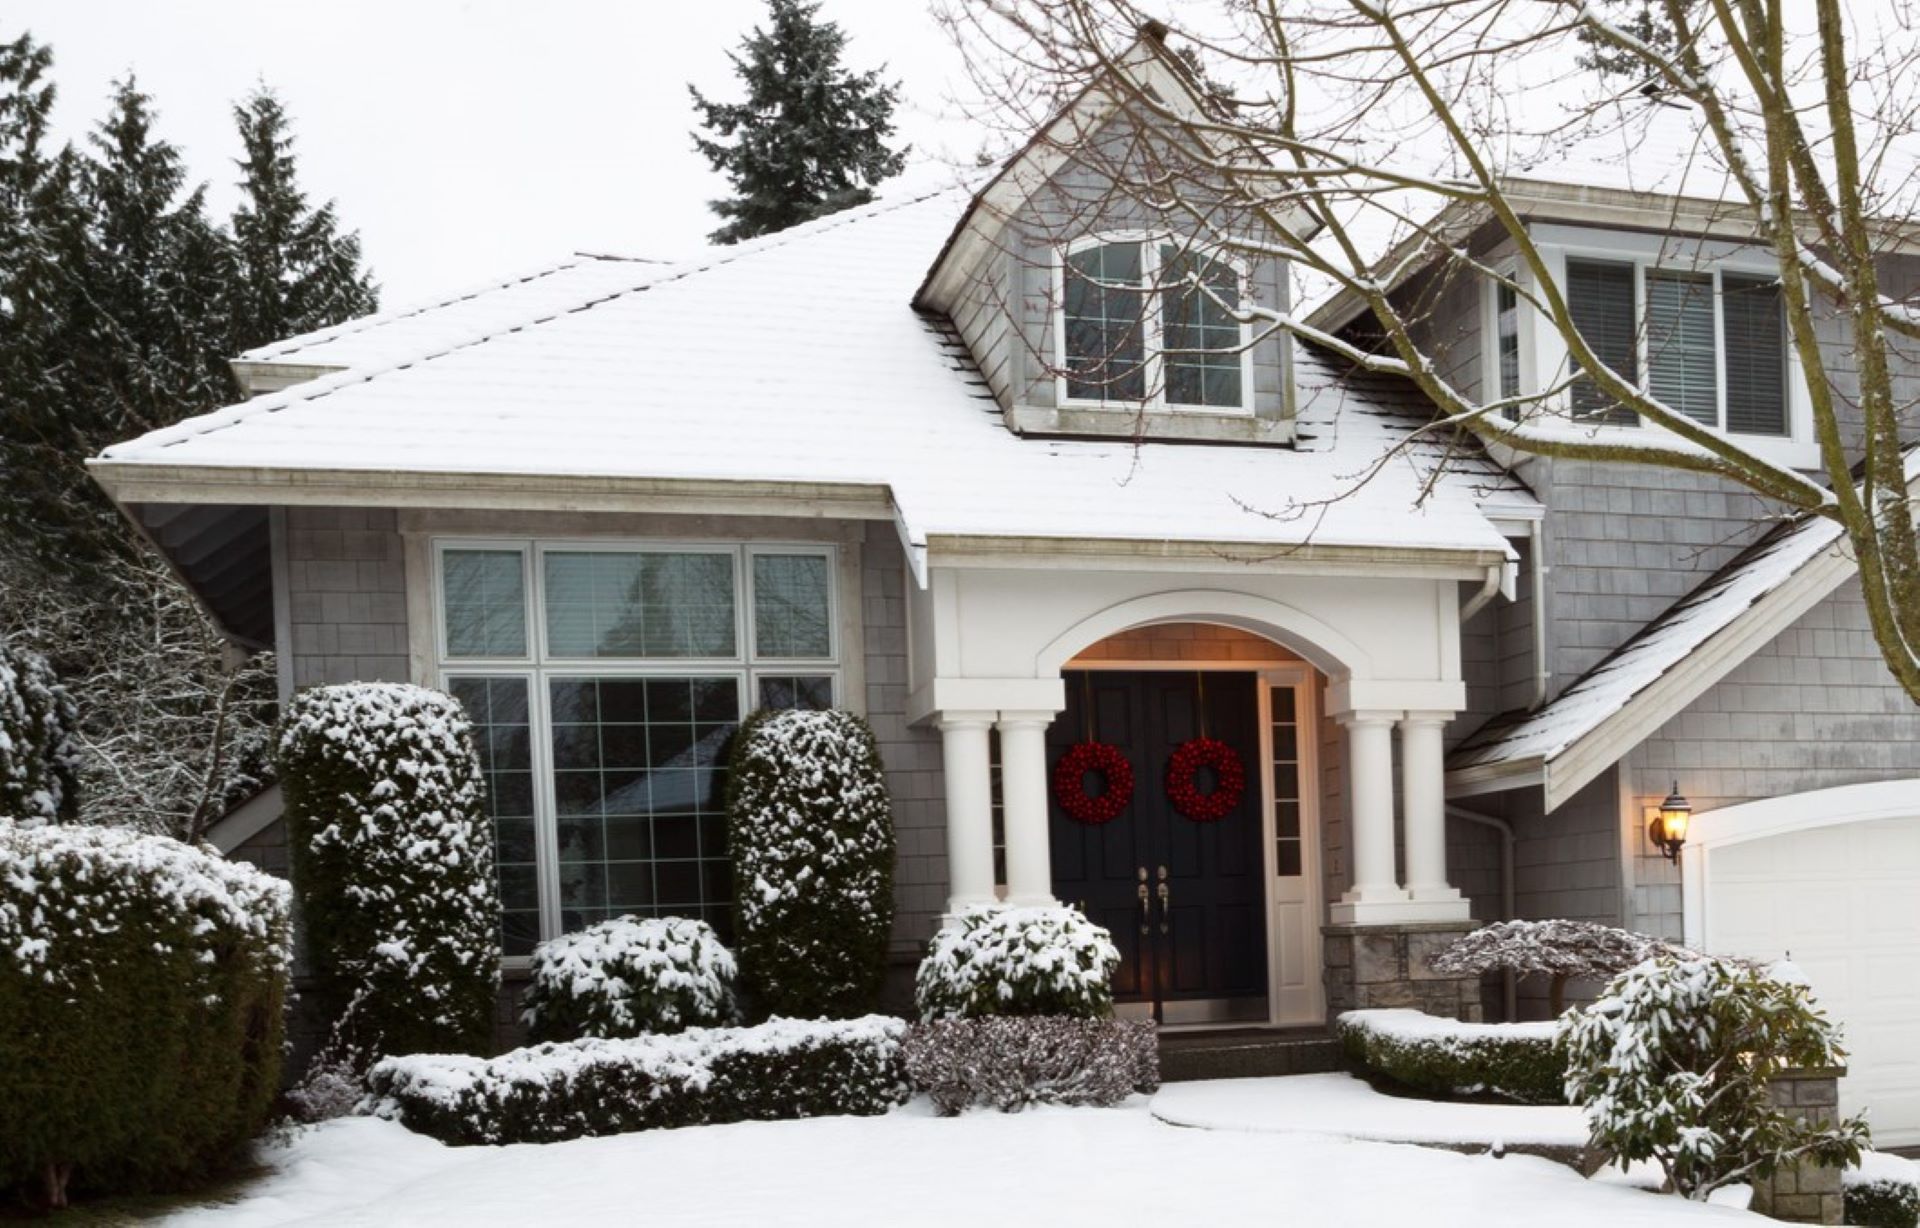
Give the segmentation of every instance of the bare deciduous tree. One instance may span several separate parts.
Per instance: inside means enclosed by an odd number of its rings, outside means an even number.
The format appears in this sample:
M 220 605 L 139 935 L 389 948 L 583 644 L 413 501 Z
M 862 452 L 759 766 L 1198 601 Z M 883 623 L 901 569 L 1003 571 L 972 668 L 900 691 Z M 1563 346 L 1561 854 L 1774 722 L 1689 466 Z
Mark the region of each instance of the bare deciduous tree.
M 1499 452 L 1648 465 L 1712 475 L 1757 493 L 1787 518 L 1824 517 L 1841 525 L 1886 667 L 1909 695 L 1920 700 L 1920 565 L 1902 431 L 1920 361 L 1920 311 L 1903 298 L 1920 251 L 1913 74 L 1920 69 L 1920 15 L 1907 0 L 1864 6 L 1814 0 L 1237 0 L 1178 6 L 1180 26 L 1135 0 L 951 0 L 942 12 L 968 51 L 985 115 L 1046 142 L 1111 184 L 1107 200 L 1084 203 L 1089 217 L 1119 202 L 1201 250 L 1247 263 L 1284 259 L 1295 274 L 1294 307 L 1219 290 L 1189 261 L 1145 291 L 1206 293 L 1263 339 L 1281 331 L 1335 352 L 1362 369 L 1411 379 L 1437 407 L 1432 432 L 1470 431 Z M 1767 260 L 1768 273 L 1741 289 L 1764 297 L 1803 378 L 1816 464 L 1798 469 L 1762 441 L 1731 432 L 1646 374 L 1648 352 L 1677 341 L 1638 318 L 1624 350 L 1570 300 L 1564 271 L 1535 235 L 1534 219 L 1580 197 L 1571 167 L 1607 167 L 1611 204 L 1659 221 L 1662 265 L 1707 267 L 1731 250 Z M 1459 287 L 1492 287 L 1561 357 L 1527 382 L 1462 374 L 1435 303 Z M 1090 90 L 1109 92 L 1116 106 L 1099 133 L 1045 128 L 1065 103 Z M 1127 70 L 1146 58 L 1183 66 L 1180 99 Z M 1113 399 L 1152 397 L 1129 385 Z

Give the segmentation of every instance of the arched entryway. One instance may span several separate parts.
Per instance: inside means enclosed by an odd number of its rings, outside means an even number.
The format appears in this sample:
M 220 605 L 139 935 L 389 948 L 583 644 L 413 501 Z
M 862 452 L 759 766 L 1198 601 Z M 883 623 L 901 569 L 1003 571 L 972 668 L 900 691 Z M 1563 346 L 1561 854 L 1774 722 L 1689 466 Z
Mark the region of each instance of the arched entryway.
M 1074 746 L 1092 741 L 1125 758 L 1134 789 L 1117 814 L 1077 817 L 1057 793 L 1048 800 L 1049 855 L 1054 896 L 1080 907 L 1112 933 L 1123 957 L 1114 988 L 1120 1013 L 1159 1018 L 1164 1024 L 1311 1023 L 1324 1017 L 1319 955 L 1321 845 L 1316 780 L 1322 676 L 1310 663 L 1268 638 L 1225 624 L 1180 620 L 1130 628 L 1094 642 L 1061 666 L 1066 705 L 1047 732 L 1048 763 L 1055 773 Z M 1241 777 L 1233 805 L 1185 813 L 1170 788 L 1179 748 L 1201 737 L 1227 747 Z M 1202 768 L 1195 783 L 1210 797 L 1221 785 L 1217 770 Z M 1085 787 L 1102 788 L 1097 772 Z

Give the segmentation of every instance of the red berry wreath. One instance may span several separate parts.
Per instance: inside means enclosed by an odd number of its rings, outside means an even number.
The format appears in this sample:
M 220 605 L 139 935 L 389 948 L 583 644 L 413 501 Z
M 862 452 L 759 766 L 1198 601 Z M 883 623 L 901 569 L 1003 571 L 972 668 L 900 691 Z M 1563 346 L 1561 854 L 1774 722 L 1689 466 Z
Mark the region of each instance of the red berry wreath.
M 1177 810 L 1191 820 L 1205 822 L 1217 821 L 1233 811 L 1239 803 L 1245 788 L 1245 771 L 1239 755 L 1232 747 L 1216 739 L 1200 737 L 1183 742 L 1172 754 L 1167 775 L 1167 795 Z M 1197 788 L 1198 772 L 1203 768 L 1211 768 L 1215 776 L 1214 788 L 1204 793 Z
M 1081 823 L 1096 825 L 1112 821 L 1127 807 L 1134 790 L 1134 777 L 1131 765 L 1120 749 L 1110 744 L 1089 741 L 1074 745 L 1055 764 L 1052 780 L 1055 799 L 1068 816 Z M 1090 773 L 1099 774 L 1103 785 L 1097 794 L 1088 794 L 1085 777 Z

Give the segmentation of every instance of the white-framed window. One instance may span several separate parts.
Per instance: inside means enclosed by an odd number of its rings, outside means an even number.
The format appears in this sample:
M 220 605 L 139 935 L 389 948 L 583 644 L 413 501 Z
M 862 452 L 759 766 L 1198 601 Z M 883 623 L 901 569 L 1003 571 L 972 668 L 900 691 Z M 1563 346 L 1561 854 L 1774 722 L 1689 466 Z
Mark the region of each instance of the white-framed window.
M 1536 241 L 1563 291 L 1574 322 L 1597 357 L 1625 378 L 1681 413 L 1776 461 L 1803 466 L 1817 464 L 1803 374 L 1788 339 L 1777 274 L 1767 256 L 1722 244 L 1682 243 L 1653 236 L 1581 233 L 1567 227 L 1549 227 Z M 1486 288 L 1488 390 L 1501 396 L 1523 395 L 1563 378 L 1574 367 L 1560 335 L 1523 304 L 1515 290 L 1489 277 Z M 1576 427 L 1655 431 L 1629 410 L 1613 402 L 1575 371 L 1562 411 Z M 1527 372 L 1553 372 L 1557 380 L 1532 379 Z
M 728 933 L 732 896 L 723 802 L 726 748 L 740 721 L 754 708 L 831 707 L 837 701 L 841 678 L 834 548 L 827 545 L 439 539 L 432 548 L 438 679 L 473 718 L 495 834 L 502 907 L 502 951 L 523 958 L 542 939 L 624 913 L 699 917 Z
M 1085 236 L 1059 251 L 1055 272 L 1057 395 L 1062 406 L 1155 407 L 1180 412 L 1250 414 L 1252 382 L 1249 327 L 1234 315 L 1243 301 L 1244 265 L 1224 256 L 1212 255 L 1179 236 L 1144 232 L 1119 232 Z

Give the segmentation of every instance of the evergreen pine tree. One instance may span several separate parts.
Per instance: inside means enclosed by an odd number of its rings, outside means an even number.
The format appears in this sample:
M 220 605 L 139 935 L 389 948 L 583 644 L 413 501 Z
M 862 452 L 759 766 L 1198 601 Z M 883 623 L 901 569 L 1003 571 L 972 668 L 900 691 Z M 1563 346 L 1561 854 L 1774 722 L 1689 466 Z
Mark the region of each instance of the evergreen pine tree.
M 840 63 L 847 38 L 836 23 L 818 18 L 819 4 L 798 0 L 768 0 L 770 22 L 766 30 L 757 26 L 730 58 L 748 93 L 744 103 L 716 103 L 688 86 L 706 134 L 694 133 L 694 146 L 731 182 L 735 195 L 709 205 L 727 223 L 709 236 L 714 243 L 729 244 L 790 227 L 872 199 L 872 186 L 902 171 L 906 153 L 888 148 L 900 84 L 882 82 L 879 69 L 855 75 Z
M 232 304 L 233 350 L 237 353 L 271 341 L 325 327 L 377 310 L 377 294 L 370 277 L 360 268 L 361 250 L 357 233 L 341 233 L 333 202 L 310 208 L 298 184 L 289 119 L 276 96 L 263 86 L 233 110 L 246 155 L 239 161 L 243 199 L 231 222 L 238 267 Z

